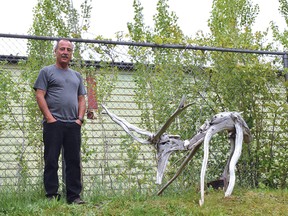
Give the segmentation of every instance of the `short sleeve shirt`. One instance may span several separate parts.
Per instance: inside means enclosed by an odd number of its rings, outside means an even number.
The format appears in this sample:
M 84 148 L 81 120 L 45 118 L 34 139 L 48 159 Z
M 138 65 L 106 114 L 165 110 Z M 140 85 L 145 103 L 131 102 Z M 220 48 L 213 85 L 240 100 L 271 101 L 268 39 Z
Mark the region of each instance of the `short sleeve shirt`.
M 66 70 L 60 69 L 55 65 L 51 65 L 45 67 L 40 70 L 38 77 L 34 85 L 34 89 L 40 89 L 46 91 L 45 98 L 49 109 L 51 113 L 57 120 L 65 122 L 74 122 L 78 117 L 78 96 L 87 94 L 83 83 L 83 79 L 80 73 L 69 68 Z

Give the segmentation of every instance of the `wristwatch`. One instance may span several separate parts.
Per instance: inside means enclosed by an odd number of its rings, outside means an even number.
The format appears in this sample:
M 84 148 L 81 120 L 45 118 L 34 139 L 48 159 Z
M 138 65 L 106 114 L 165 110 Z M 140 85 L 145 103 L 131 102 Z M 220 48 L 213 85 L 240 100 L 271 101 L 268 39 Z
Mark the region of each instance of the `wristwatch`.
M 80 117 L 77 118 L 81 121 L 82 125 L 84 123 L 84 119 Z

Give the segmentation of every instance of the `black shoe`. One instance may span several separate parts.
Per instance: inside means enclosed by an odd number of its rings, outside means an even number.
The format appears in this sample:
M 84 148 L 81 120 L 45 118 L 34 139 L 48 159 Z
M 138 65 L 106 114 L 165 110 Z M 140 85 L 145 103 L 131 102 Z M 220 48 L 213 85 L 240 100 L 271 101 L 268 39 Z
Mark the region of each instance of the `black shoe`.
M 78 205 L 85 204 L 85 202 L 79 198 L 77 198 L 71 202 L 67 202 L 70 204 L 74 204 Z

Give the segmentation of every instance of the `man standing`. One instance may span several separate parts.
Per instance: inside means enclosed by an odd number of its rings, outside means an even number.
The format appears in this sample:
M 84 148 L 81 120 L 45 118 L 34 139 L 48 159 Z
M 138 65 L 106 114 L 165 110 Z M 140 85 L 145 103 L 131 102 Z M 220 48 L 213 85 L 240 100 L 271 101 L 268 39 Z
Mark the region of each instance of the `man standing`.
M 69 40 L 62 39 L 57 42 L 54 52 L 56 59 L 56 64 L 50 65 L 42 68 L 34 85 L 36 93 L 36 99 L 39 107 L 44 117 L 43 126 L 44 154 L 44 160 L 45 164 L 44 171 L 44 185 L 46 193 L 46 197 L 50 199 L 54 198 L 58 200 L 60 196 L 58 193 L 59 182 L 57 173 L 58 169 L 58 163 L 61 149 L 63 146 L 64 154 L 64 158 L 66 166 L 66 193 L 68 203 L 83 204 L 80 195 L 82 189 L 81 178 L 81 158 L 80 154 L 81 142 L 81 127 L 86 109 L 86 104 L 85 99 L 86 91 L 84 86 L 82 77 L 80 73 L 69 68 L 69 63 L 72 57 L 73 51 L 73 45 Z

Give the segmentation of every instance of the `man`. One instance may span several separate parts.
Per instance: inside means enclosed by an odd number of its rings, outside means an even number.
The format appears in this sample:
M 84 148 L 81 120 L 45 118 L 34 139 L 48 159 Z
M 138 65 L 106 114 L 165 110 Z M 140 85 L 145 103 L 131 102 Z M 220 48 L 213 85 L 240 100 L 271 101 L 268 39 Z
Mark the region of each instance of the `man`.
M 81 127 L 86 109 L 86 104 L 85 99 L 86 91 L 84 86 L 82 77 L 80 73 L 69 68 L 69 63 L 72 57 L 73 51 L 73 45 L 70 41 L 62 39 L 58 41 L 54 50 L 56 59 L 56 64 L 50 65 L 42 68 L 34 85 L 36 93 L 36 99 L 39 107 L 44 117 L 43 124 L 44 156 L 45 167 L 44 168 L 44 185 L 46 193 L 46 197 L 50 199 L 60 199 L 58 192 L 59 183 L 57 171 L 58 171 L 58 162 L 61 149 L 63 146 L 64 154 L 64 158 L 66 166 L 66 196 L 68 203 L 83 204 L 80 195 L 82 189 L 81 178 L 81 159 L 80 155 L 81 139 Z

